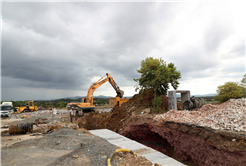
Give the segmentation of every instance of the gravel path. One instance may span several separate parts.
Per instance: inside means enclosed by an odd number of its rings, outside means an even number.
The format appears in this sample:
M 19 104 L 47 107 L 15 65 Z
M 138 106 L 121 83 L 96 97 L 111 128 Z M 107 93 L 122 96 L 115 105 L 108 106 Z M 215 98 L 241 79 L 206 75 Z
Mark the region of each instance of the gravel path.
M 1 152 L 2 158 L 2 165 L 8 165 L 9 161 L 4 160 L 13 157 L 18 158 L 18 160 L 12 160 L 18 163 L 11 163 L 11 165 L 17 165 L 23 161 L 25 163 L 30 163 L 32 166 L 34 158 L 23 158 L 23 153 L 15 153 L 20 149 L 25 149 L 25 155 L 35 156 L 35 160 L 38 161 L 45 160 L 45 155 L 50 152 L 54 152 L 60 151 L 64 153 L 64 151 L 68 151 L 69 153 L 62 156 L 55 160 L 55 161 L 50 159 L 51 163 L 44 165 L 67 165 L 100 166 L 105 166 L 108 158 L 112 152 L 116 151 L 116 147 L 104 139 L 93 135 L 88 132 L 83 133 L 79 131 L 68 128 L 62 128 L 57 130 L 50 134 L 48 134 L 44 137 L 38 139 L 34 139 L 18 142 L 6 148 L 3 148 Z M 117 165 L 117 160 L 111 161 L 112 166 Z M 42 163 L 35 163 L 38 165 L 43 165 Z M 49 155 L 52 156 L 52 153 Z

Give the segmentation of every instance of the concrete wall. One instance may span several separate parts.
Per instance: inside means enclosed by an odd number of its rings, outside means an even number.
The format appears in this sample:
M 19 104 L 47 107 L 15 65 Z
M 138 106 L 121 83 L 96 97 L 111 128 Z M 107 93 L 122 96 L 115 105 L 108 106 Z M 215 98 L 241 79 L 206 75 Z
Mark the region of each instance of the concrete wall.
M 181 106 L 186 100 L 190 100 L 190 91 L 188 90 L 170 90 L 172 91 L 168 91 L 169 105 L 169 110 L 177 110 L 177 100 L 176 93 L 181 93 Z

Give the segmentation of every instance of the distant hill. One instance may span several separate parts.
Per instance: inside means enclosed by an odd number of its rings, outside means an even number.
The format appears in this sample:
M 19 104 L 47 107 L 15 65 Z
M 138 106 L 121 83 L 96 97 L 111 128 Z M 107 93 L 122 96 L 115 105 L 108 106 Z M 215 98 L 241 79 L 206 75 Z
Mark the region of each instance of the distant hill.
M 200 95 L 201 94 L 197 95 L 193 95 L 193 96 L 198 97 L 202 97 L 215 96 L 219 94 L 213 93 L 210 94 L 206 94 Z
M 218 95 L 216 93 L 212 93 L 210 94 L 198 94 L 196 95 L 190 94 L 190 97 L 194 96 L 195 97 L 210 97 Z M 180 98 L 181 96 L 180 92 L 179 94 L 178 92 L 176 95 L 177 98 Z
M 77 99 L 86 98 L 86 96 L 77 96 L 73 97 L 67 97 L 55 99 L 45 100 L 42 101 L 51 101 L 55 100 L 70 99 L 75 100 Z M 191 94 L 191 98 L 192 96 L 199 97 L 210 97 L 218 95 L 215 93 L 211 94 L 213 93 L 209 94 L 205 94 L 201 95 L 202 94 L 194 95 Z M 93 96 L 94 100 L 96 98 L 103 98 L 116 97 L 114 96 L 108 96 L 101 95 L 97 96 Z M 179 98 L 182 96 L 180 95 L 182 94 L 178 93 L 176 94 L 177 98 Z M 125 96 L 122 98 L 130 98 L 133 96 Z
M 199 97 L 206 97 L 210 96 L 210 97 L 218 95 L 216 93 L 212 93 L 210 94 L 204 94 L 192 95 L 191 93 L 191 98 L 192 96 Z M 114 96 L 108 96 L 100 95 L 98 96 L 93 96 L 93 98 L 103 98 L 116 97 Z M 77 99 L 86 98 L 86 96 L 77 96 L 73 97 L 66 97 L 69 99 Z M 176 93 L 178 94 L 176 95 L 178 98 L 182 96 L 181 95 L 180 93 Z M 125 96 L 122 98 L 130 98 L 133 96 Z
M 45 100 L 46 101 L 60 100 L 65 99 L 69 99 L 76 100 L 77 99 L 86 98 L 86 96 L 77 96 L 73 97 L 67 97 L 55 99 Z M 95 99 L 96 98 L 103 98 L 116 97 L 114 96 L 108 96 L 101 95 L 97 96 L 91 96 Z M 125 96 L 122 98 L 130 98 L 133 96 Z

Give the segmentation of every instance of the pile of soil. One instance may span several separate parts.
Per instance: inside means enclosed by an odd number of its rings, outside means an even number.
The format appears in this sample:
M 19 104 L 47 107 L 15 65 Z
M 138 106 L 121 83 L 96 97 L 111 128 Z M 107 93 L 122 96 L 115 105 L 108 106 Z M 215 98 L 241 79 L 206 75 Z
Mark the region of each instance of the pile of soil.
M 123 103 L 120 107 L 113 107 L 112 112 L 106 113 L 89 113 L 87 114 L 83 117 L 77 119 L 79 127 L 81 127 L 85 128 L 89 130 L 100 129 L 104 129 L 106 128 L 116 132 L 118 132 L 128 123 L 132 116 L 133 117 L 140 116 L 154 117 L 156 113 L 163 113 L 167 112 L 169 107 L 168 104 L 168 99 L 169 98 L 164 95 L 161 96 L 162 100 L 162 103 L 159 110 L 156 112 L 152 109 L 153 107 L 152 101 L 154 98 L 154 94 L 148 91 L 146 93 L 142 95 L 136 94 L 131 98 L 130 98 L 128 102 Z M 149 114 L 142 111 L 147 108 L 151 108 Z M 178 109 L 181 109 L 181 104 L 177 102 Z
M 115 107 L 111 113 L 97 114 L 90 114 L 79 120 L 79 126 L 88 129 L 102 129 L 106 128 L 151 147 L 188 165 L 203 165 L 209 163 L 208 165 L 216 165 L 215 159 L 218 158 L 220 160 L 218 165 L 227 165 L 230 163 L 245 163 L 245 149 L 242 153 L 242 148 L 230 149 L 231 145 L 226 143 L 237 141 L 235 142 L 241 146 L 245 146 L 245 136 L 240 133 L 236 134 L 237 137 L 229 137 L 231 133 L 224 132 L 223 134 L 217 129 L 229 129 L 230 131 L 232 127 L 228 128 L 224 126 L 220 128 L 216 126 L 218 124 L 223 123 L 232 125 L 232 120 L 237 132 L 245 128 L 238 124 L 245 125 L 245 116 L 240 116 L 245 114 L 245 100 L 232 100 L 220 105 L 205 105 L 198 110 L 186 111 L 188 110 L 181 110 L 181 105 L 177 104 L 179 111 L 173 110 L 168 111 L 168 99 L 166 96 L 162 96 L 162 101 L 161 108 L 158 112 L 154 112 L 152 101 L 154 97 L 154 94 L 148 92 L 142 96 L 135 94 L 128 102 L 123 103 L 121 107 Z M 211 128 L 202 130 L 201 122 L 206 124 L 215 124 L 215 126 L 210 125 Z M 164 119 L 168 123 L 176 123 L 170 127 L 162 124 Z M 198 127 L 194 128 L 194 122 L 199 121 L 199 124 L 195 123 Z M 150 112 L 145 113 L 146 108 L 150 109 Z M 184 123 L 187 123 L 188 127 L 184 129 Z M 220 139 L 228 136 L 227 140 Z M 230 150 L 233 156 L 230 159 Z M 176 124 L 177 122 L 181 122 L 181 124 Z M 240 158 L 240 162 L 236 159 Z M 206 114 L 206 119 L 203 118 Z M 208 134 L 210 132 L 213 134 Z

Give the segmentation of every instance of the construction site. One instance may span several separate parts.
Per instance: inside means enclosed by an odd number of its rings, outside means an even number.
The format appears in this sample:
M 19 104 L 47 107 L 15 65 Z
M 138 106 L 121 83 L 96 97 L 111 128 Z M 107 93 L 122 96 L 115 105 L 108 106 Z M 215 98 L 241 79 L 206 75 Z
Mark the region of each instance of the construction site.
M 52 110 L 40 110 L 32 112 L 25 112 L 17 114 L 12 114 L 9 118 L 1 119 L 1 165 L 5 166 L 22 165 L 80 165 L 87 166 L 91 165 L 100 166 L 112 165 L 116 166 L 137 165 L 135 166 L 182 165 L 196 166 L 205 165 L 231 165 L 240 166 L 245 165 L 246 161 L 246 99 L 230 99 L 229 101 L 219 104 L 205 104 L 198 108 L 190 110 L 182 110 L 180 103 L 177 103 L 177 110 L 169 110 L 168 97 L 162 94 L 162 104 L 159 112 L 154 112 L 152 101 L 154 94 L 148 93 L 143 96 L 136 94 L 131 98 L 120 106 L 116 106 L 112 108 L 96 108 L 94 112 L 89 112 L 85 113 L 81 116 L 76 116 L 71 124 L 68 109 L 58 109 L 56 114 L 52 114 Z M 140 143 L 144 147 L 126 150 L 127 145 L 127 141 L 123 142 L 125 147 L 120 147 L 111 142 L 103 138 L 94 134 L 97 131 L 104 131 L 105 129 L 124 138 L 120 141 L 128 139 Z M 166 160 L 166 164 L 162 164 L 165 158 L 156 157 L 155 159 L 148 159 L 147 155 L 152 149 L 161 154 L 174 161 Z M 101 134 L 106 138 L 110 134 Z

